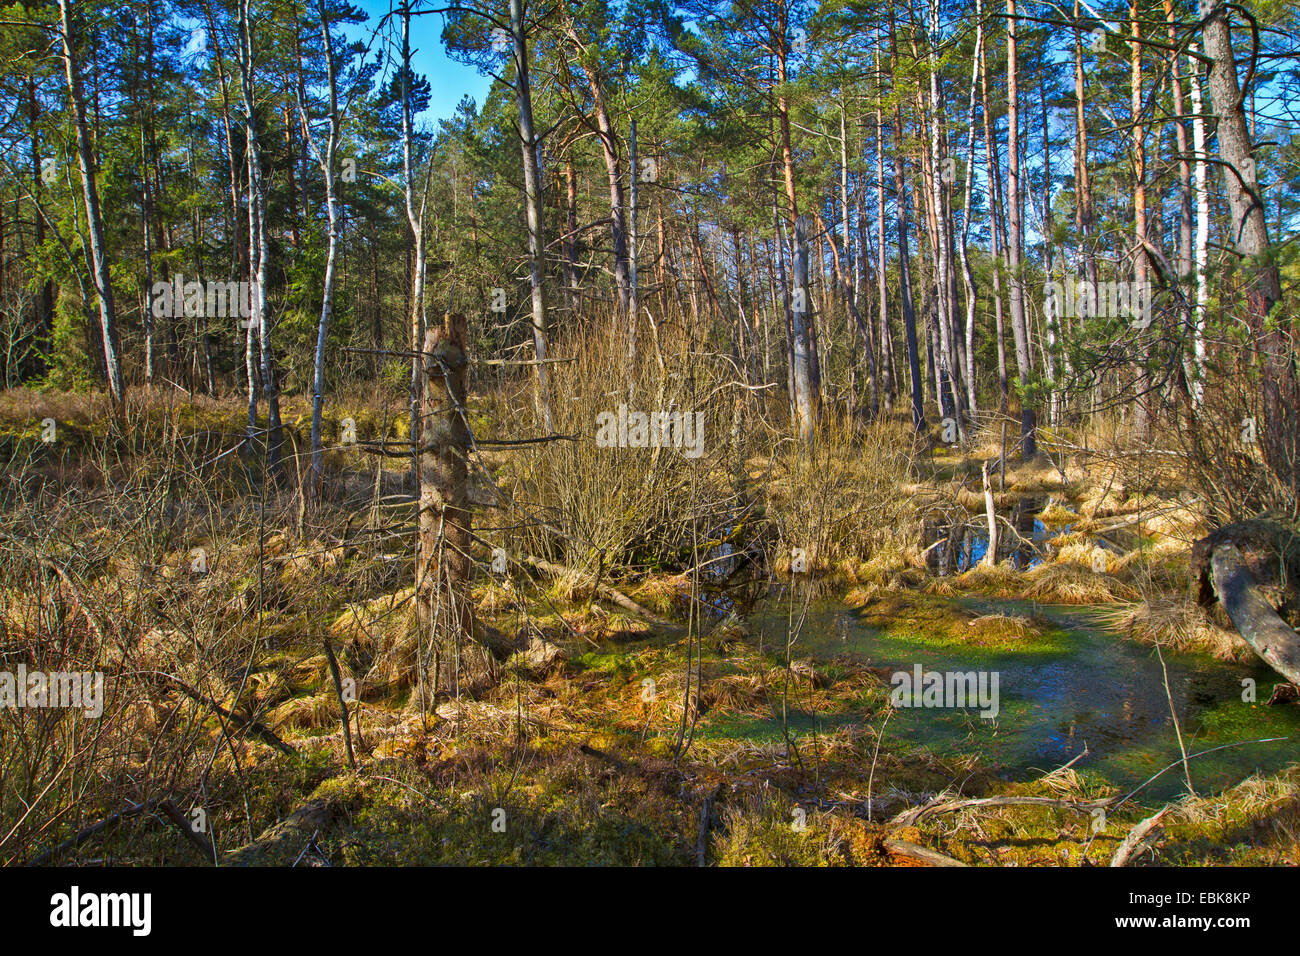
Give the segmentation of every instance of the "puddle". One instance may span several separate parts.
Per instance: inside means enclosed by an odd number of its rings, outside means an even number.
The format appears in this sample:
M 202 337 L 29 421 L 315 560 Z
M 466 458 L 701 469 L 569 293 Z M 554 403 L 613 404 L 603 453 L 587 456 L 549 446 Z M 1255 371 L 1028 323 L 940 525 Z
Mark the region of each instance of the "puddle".
M 864 621 L 861 613 L 836 601 L 815 601 L 792 650 L 795 656 L 826 659 L 846 655 L 874 666 L 910 672 L 917 663 L 927 671 L 995 671 L 999 673 L 1000 712 L 994 720 L 980 718 L 977 709 L 898 708 L 890 719 L 884 744 L 903 742 L 946 756 L 974 754 L 1007 780 L 1026 780 L 1056 768 L 1088 749 L 1075 768 L 1096 773 L 1119 788 L 1134 788 L 1180 756 L 1160 664 L 1154 650 L 1107 631 L 1098 620 L 1099 610 L 982 598 L 958 598 L 952 604 L 983 614 L 1036 616 L 1060 630 L 1048 650 L 1016 651 L 927 643 L 923 638 L 884 633 Z M 1230 665 L 1199 654 L 1166 654 L 1169 684 L 1189 754 L 1230 743 L 1266 737 L 1291 737 L 1286 741 L 1238 746 L 1191 760 L 1192 780 L 1199 792 L 1224 788 L 1257 771 L 1273 772 L 1300 758 L 1300 706 L 1263 704 L 1279 676 L 1264 666 Z M 749 618 L 754 639 L 783 646 L 788 632 L 785 601 L 772 601 Z M 1181 767 L 1175 767 L 1143 790 L 1148 800 L 1172 798 L 1185 791 Z M 1242 678 L 1254 678 L 1260 703 L 1250 704 L 1242 700 Z M 822 723 L 823 729 L 856 717 L 841 714 Z

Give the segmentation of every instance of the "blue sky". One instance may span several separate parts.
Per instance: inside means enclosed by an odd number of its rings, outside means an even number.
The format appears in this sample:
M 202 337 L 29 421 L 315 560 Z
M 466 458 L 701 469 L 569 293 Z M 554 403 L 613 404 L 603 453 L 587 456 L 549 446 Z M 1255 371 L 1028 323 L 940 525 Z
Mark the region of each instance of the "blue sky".
M 411 34 L 412 58 L 414 71 L 427 77 L 431 86 L 429 110 L 416 116 L 417 123 L 436 130 L 438 120 L 451 116 L 463 96 L 469 94 L 481 106 L 492 81 L 473 67 L 456 62 L 448 57 L 441 39 L 443 17 L 431 13 L 412 17 Z M 370 15 L 370 22 L 363 28 L 366 38 L 394 4 L 396 0 L 353 0 L 357 5 Z M 400 30 L 400 25 L 393 23 L 394 30 Z

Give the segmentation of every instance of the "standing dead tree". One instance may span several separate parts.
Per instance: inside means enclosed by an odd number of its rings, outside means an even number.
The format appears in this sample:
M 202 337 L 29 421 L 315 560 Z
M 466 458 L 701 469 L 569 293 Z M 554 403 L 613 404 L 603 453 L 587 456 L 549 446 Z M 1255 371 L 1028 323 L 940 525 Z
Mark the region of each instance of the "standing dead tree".
M 450 654 L 449 690 L 460 693 L 461 655 L 473 626 L 472 606 L 468 593 L 471 574 L 472 513 L 468 492 L 468 462 L 470 451 L 470 432 L 466 415 L 469 374 L 466 347 L 466 321 L 464 315 L 447 313 L 442 323 L 428 328 L 420 358 L 423 380 L 419 462 L 420 499 L 416 563 L 417 632 L 420 638 L 418 693 L 412 701 L 430 701 L 437 690 L 444 651 Z

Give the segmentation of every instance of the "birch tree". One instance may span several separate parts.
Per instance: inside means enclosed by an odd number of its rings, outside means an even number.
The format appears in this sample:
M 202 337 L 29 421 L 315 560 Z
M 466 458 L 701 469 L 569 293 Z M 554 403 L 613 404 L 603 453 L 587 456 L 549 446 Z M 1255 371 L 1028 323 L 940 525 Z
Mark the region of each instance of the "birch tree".
M 266 220 L 266 190 L 263 178 L 261 149 L 259 145 L 255 85 L 255 52 L 253 38 L 252 0 L 239 0 L 239 66 L 244 109 L 248 181 L 250 285 L 250 312 L 246 350 L 246 371 L 248 376 L 249 428 L 250 438 L 257 429 L 255 383 L 259 377 L 268 408 L 267 468 L 271 475 L 278 474 L 281 442 L 281 423 L 278 391 L 274 371 L 270 324 L 267 316 L 265 300 L 270 251 Z M 259 355 L 255 370 L 254 351 Z
M 335 166 L 339 137 L 340 114 L 334 45 L 325 0 L 318 0 L 317 8 L 324 52 L 327 94 L 327 131 L 323 152 L 313 135 L 306 105 L 300 96 L 298 105 L 307 142 L 321 169 L 325 185 L 328 222 L 328 240 L 321 309 L 318 325 L 313 370 L 310 497 L 319 500 L 323 478 L 322 424 L 327 340 L 333 309 L 334 285 L 339 239 L 339 205 L 336 190 Z
M 126 390 L 122 372 L 115 306 L 105 245 L 94 158 L 87 126 L 86 108 L 77 56 L 77 36 L 71 0 L 60 0 L 61 41 L 67 86 L 72 110 L 87 222 L 87 242 L 90 253 L 90 270 L 98 301 L 106 375 L 110 396 L 115 406 L 121 407 L 125 400 Z
M 423 344 L 425 273 L 426 269 L 425 254 L 424 215 L 428 191 L 424 190 L 417 213 L 415 202 L 415 165 L 413 155 L 413 129 L 411 95 L 411 61 L 410 32 L 412 9 L 410 0 L 404 0 L 399 10 L 401 29 L 400 69 L 401 73 L 400 98 L 404 211 L 408 227 L 414 240 L 414 255 L 410 280 L 412 291 L 409 319 L 409 348 L 412 353 L 409 398 L 409 427 L 413 449 L 417 447 L 417 439 L 420 434 L 420 402 L 424 375 L 423 362 L 419 354 Z M 411 467 L 412 481 L 416 480 L 418 472 L 418 453 L 413 451 Z

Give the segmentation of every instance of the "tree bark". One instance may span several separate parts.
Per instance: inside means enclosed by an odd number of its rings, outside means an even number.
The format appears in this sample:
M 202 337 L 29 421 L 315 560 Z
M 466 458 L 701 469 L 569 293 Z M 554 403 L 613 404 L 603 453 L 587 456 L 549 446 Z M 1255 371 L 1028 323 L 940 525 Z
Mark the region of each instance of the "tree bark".
M 535 134 L 523 7 L 523 0 L 510 0 L 510 22 L 516 70 L 516 96 L 519 115 L 519 136 L 525 183 L 525 200 L 529 250 L 531 319 L 534 356 L 537 363 L 534 368 L 534 401 L 547 432 L 553 428 L 545 360 L 548 352 L 548 337 L 545 292 L 544 253 L 545 249 L 543 200 L 537 156 L 537 139 Z
M 1293 684 L 1300 685 L 1300 636 L 1282 620 L 1260 592 L 1256 581 L 1245 565 L 1238 549 L 1230 543 L 1222 543 L 1214 549 L 1211 561 L 1211 578 L 1215 592 L 1238 632 L 1266 663 Z
M 912 294 L 910 259 L 907 222 L 908 214 L 907 190 L 902 148 L 895 150 L 896 207 L 899 257 L 900 299 L 903 313 L 912 402 L 912 418 L 914 427 L 919 433 L 925 426 L 923 383 L 921 377 L 918 336 Z M 896 145 L 903 142 L 901 111 L 895 110 L 895 131 Z
M 958 247 L 961 262 L 966 301 L 965 320 L 965 343 L 967 403 L 969 412 L 973 417 L 977 412 L 976 368 L 975 347 L 975 320 L 977 300 L 977 290 L 967 250 L 969 236 L 970 216 L 975 166 L 975 113 L 979 60 L 983 53 L 982 0 L 976 0 L 976 47 L 971 67 L 966 157 L 967 173 L 963 196 L 962 229 Z
M 1300 384 L 1285 322 L 1271 327 L 1270 314 L 1281 297 L 1280 274 L 1270 246 L 1263 202 L 1259 194 L 1257 171 L 1231 45 L 1228 8 L 1222 0 L 1213 0 L 1214 6 L 1204 28 L 1205 51 L 1212 61 L 1209 73 L 1210 94 L 1218 120 L 1219 151 L 1225 166 L 1225 187 L 1231 219 L 1231 237 L 1246 280 L 1245 292 L 1252 331 L 1263 377 L 1262 398 L 1264 421 L 1262 440 L 1265 461 L 1276 477 L 1296 496 L 1300 491 L 1300 471 L 1297 467 L 1297 443 L 1300 439 Z
M 410 1 L 406 0 L 401 6 L 402 44 L 400 67 L 402 71 L 401 90 L 403 175 L 404 203 L 411 240 L 414 244 L 414 259 L 410 266 L 412 270 L 409 323 L 410 328 L 409 347 L 413 352 L 420 350 L 424 325 L 424 289 L 426 266 L 425 262 L 423 225 L 426 194 L 421 200 L 418 215 L 415 207 L 414 164 L 412 153 L 413 137 L 410 92 L 411 55 L 410 50 L 410 28 L 411 14 Z M 411 375 L 409 396 L 410 412 L 409 426 L 413 449 L 420 430 L 420 408 L 423 368 L 419 355 L 411 358 Z M 413 452 L 411 467 L 413 484 L 418 472 L 418 454 Z
M 1009 401 L 1009 392 L 1001 280 L 1003 255 L 1006 245 L 1001 239 L 1004 234 L 1004 225 L 1000 212 L 1002 205 L 1002 192 L 1000 166 L 996 137 L 996 125 L 992 120 L 987 75 L 987 52 L 982 48 L 978 57 L 981 82 L 981 91 L 986 160 L 991 191 L 989 198 L 993 295 L 994 300 L 996 347 L 999 387 L 999 413 L 1006 414 Z M 981 20 L 977 26 L 982 37 L 983 24 Z
M 1185 331 L 1191 328 L 1194 322 L 1192 302 L 1187 287 L 1192 281 L 1194 264 L 1193 243 L 1193 202 L 1192 169 L 1188 154 L 1188 144 L 1185 117 L 1184 87 L 1179 54 L 1177 48 L 1177 28 L 1172 0 L 1163 0 L 1167 27 L 1167 36 L 1171 46 L 1169 83 L 1173 103 L 1175 138 L 1179 176 L 1179 227 L 1178 264 L 1179 280 L 1183 287 L 1181 312 Z M 1190 362 L 1187 366 L 1189 380 L 1193 377 Z
M 609 182 L 611 236 L 613 248 L 615 282 L 618 299 L 619 314 L 625 322 L 629 321 L 630 297 L 630 276 L 628 254 L 625 200 L 623 188 L 621 163 L 618 151 L 618 138 L 610 115 L 604 80 L 598 65 L 585 64 L 582 59 L 590 54 L 588 45 L 583 43 L 577 32 L 572 15 L 567 15 L 564 25 L 564 33 L 571 43 L 590 94 L 595 115 L 595 131 L 600 142 Z M 522 0 L 511 0 L 512 30 L 516 5 L 522 6 Z M 520 62 L 518 45 L 516 51 L 517 62 Z M 522 31 L 522 11 L 519 24 Z
M 1137 289 L 1145 288 L 1149 282 L 1150 258 L 1145 244 L 1148 239 L 1146 170 L 1146 128 L 1142 119 L 1143 103 L 1142 53 L 1141 30 L 1137 0 L 1130 0 L 1129 12 L 1131 33 L 1130 50 L 1130 92 L 1134 178 L 1134 281 Z M 1144 356 L 1140 352 L 1136 359 L 1135 406 L 1135 433 L 1140 440 L 1149 437 L 1152 414 L 1150 377 Z
M 808 328 L 812 309 L 808 287 L 808 218 L 801 216 L 795 220 L 794 235 L 794 254 L 792 270 L 792 303 L 793 373 L 798 421 L 801 439 L 805 447 L 811 449 L 814 438 L 814 409 L 810 375 L 810 343 Z
M 1195 307 L 1193 335 L 1193 355 L 1194 371 L 1192 383 L 1193 407 L 1199 407 L 1203 401 L 1207 354 L 1205 331 L 1209 295 L 1207 270 L 1210 209 L 1208 183 L 1208 163 L 1202 86 L 1198 58 L 1199 46 L 1194 42 L 1189 44 L 1189 82 L 1193 116 L 1192 120 L 1194 163 L 1195 228 L 1194 237 Z
M 325 151 L 321 154 L 312 138 L 305 103 L 299 100 L 299 109 L 302 116 L 304 136 L 320 164 L 325 181 L 328 216 L 328 247 L 314 362 L 311 434 L 311 463 L 310 496 L 319 501 L 323 480 L 322 422 L 326 348 L 328 333 L 332 317 L 334 283 L 339 239 L 339 213 L 334 170 L 340 120 L 332 41 L 324 0 L 318 0 L 328 93 L 328 129 Z
M 1008 177 L 1008 260 L 1010 313 L 1021 393 L 1021 455 L 1025 460 L 1036 455 L 1036 435 L 1035 386 L 1025 310 L 1021 250 L 1022 241 L 1019 142 L 1019 122 L 1016 0 L 1006 0 L 1007 29 Z
M 111 398 L 115 406 L 121 407 L 125 400 L 125 385 L 122 373 L 116 316 L 96 180 L 95 164 L 86 119 L 86 107 L 76 55 L 76 39 L 70 0 L 59 0 L 62 28 L 61 35 L 65 72 L 73 114 L 87 220 L 92 276 L 98 298 L 106 375 Z
M 274 376 L 274 367 L 269 324 L 266 314 L 265 301 L 269 263 L 269 239 L 266 226 L 266 192 L 262 175 L 254 89 L 254 54 L 252 32 L 251 0 L 240 0 L 240 72 L 246 118 L 245 122 L 250 226 L 250 277 L 251 293 L 250 340 L 255 337 L 259 356 L 260 380 L 268 405 L 267 470 L 272 477 L 279 473 L 281 427 L 278 391 Z M 254 391 L 250 368 L 250 430 L 255 429 Z
M 427 330 L 420 359 L 424 381 L 422 427 L 420 443 L 420 501 L 415 578 L 420 641 L 420 689 L 431 701 L 438 690 L 438 664 L 444 650 L 457 651 L 472 632 L 473 618 L 469 590 L 471 570 L 472 514 L 468 491 L 469 428 L 467 423 L 468 357 L 465 347 L 466 327 L 464 316 L 448 313 L 442 323 Z M 453 666 L 453 688 L 460 672 Z M 426 633 L 432 638 L 428 645 L 423 644 Z
M 944 382 L 951 399 L 961 445 L 966 445 L 965 399 L 955 337 L 954 316 L 950 277 L 951 264 L 949 253 L 952 246 L 952 222 L 946 211 L 945 178 L 942 174 L 945 146 L 942 128 L 942 100 L 940 95 L 937 47 L 941 38 L 940 34 L 938 0 L 928 0 L 929 32 L 928 54 L 929 78 L 929 175 L 931 190 L 932 220 L 934 230 L 936 311 Z
M 883 394 L 886 416 L 893 413 L 896 388 L 895 384 L 892 351 L 892 338 L 889 319 L 885 227 L 885 170 L 883 156 L 884 129 L 883 120 L 883 74 L 881 70 L 881 49 L 878 43 L 876 51 L 877 97 L 875 115 L 876 119 L 877 223 L 878 240 L 877 253 L 877 274 L 880 340 L 881 346 L 881 390 Z

